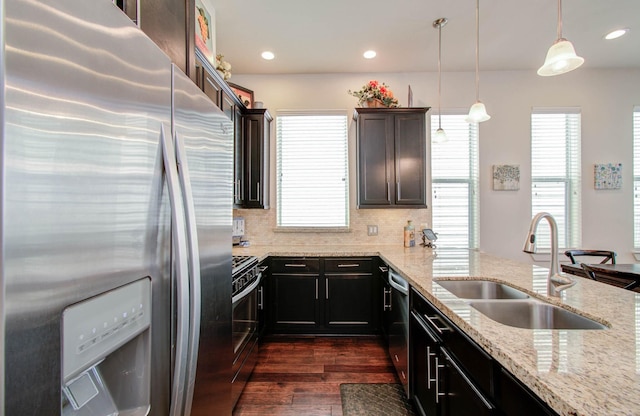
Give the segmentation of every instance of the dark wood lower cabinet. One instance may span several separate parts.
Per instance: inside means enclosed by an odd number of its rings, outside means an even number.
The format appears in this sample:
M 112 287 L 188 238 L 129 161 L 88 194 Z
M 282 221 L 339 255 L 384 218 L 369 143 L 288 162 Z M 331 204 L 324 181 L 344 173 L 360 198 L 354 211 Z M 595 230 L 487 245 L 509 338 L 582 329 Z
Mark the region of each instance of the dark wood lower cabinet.
M 505 369 L 501 369 L 497 381 L 496 393 L 501 411 L 501 415 L 536 416 L 548 416 L 557 414 L 543 402 L 525 386 Z
M 271 275 L 271 332 L 278 334 L 373 334 L 379 331 L 379 309 L 374 295 L 379 284 L 378 277 L 373 273 L 376 262 L 371 258 L 273 258 L 272 262 Z
M 273 273 L 271 277 L 275 292 L 274 295 L 276 300 L 273 311 L 275 329 L 290 329 L 296 331 L 311 331 L 320 324 L 319 304 L 318 306 L 319 275 L 289 274 Z
M 411 294 L 410 335 L 410 389 L 419 414 L 430 416 L 503 415 L 503 416 L 556 415 L 556 413 L 484 351 L 462 331 L 421 295 L 412 289 Z

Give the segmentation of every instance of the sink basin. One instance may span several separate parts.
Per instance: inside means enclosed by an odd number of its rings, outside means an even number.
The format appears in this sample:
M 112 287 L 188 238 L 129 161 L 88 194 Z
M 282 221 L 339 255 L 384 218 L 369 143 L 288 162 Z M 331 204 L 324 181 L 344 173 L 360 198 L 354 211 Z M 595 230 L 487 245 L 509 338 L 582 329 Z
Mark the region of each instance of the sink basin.
M 525 293 L 508 285 L 491 281 L 481 280 L 451 280 L 449 281 L 437 281 L 438 284 L 456 296 L 462 299 L 526 299 L 530 297 Z
M 491 319 L 505 325 L 528 329 L 607 329 L 605 325 L 557 306 L 533 300 L 515 301 L 504 300 L 506 301 L 472 301 L 468 304 Z

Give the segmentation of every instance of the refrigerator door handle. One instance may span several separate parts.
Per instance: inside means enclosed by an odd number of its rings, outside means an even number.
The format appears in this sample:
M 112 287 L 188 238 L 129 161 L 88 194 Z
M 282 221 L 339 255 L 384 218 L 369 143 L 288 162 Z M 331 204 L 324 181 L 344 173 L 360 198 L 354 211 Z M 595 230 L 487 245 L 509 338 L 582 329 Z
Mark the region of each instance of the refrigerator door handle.
M 194 201 L 184 141 L 180 139 L 177 132 L 175 134 L 176 156 L 179 177 L 182 188 L 182 193 L 186 219 L 190 274 L 189 275 L 190 320 L 189 343 L 187 356 L 186 391 L 184 399 L 185 404 L 184 415 L 190 415 L 194 391 L 199 343 L 201 312 L 201 288 L 200 263 L 196 219 Z
M 166 136 L 164 125 L 162 125 L 160 136 L 162 148 L 164 168 L 168 187 L 172 218 L 172 232 L 175 250 L 176 286 L 176 308 L 177 314 L 175 360 L 171 390 L 170 416 L 183 416 L 184 384 L 186 371 L 188 348 L 189 314 L 189 292 L 186 232 L 183 226 L 185 215 L 181 201 L 182 197 L 180 192 L 180 188 L 175 151 L 171 136 Z

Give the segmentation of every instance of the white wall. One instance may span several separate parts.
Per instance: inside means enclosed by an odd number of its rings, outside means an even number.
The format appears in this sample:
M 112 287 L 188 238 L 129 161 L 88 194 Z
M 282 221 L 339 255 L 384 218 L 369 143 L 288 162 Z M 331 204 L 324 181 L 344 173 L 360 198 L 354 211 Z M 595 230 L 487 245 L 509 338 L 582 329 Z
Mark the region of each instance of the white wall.
M 583 248 L 613 249 L 618 252 L 618 262 L 633 262 L 632 250 L 633 246 L 632 113 L 633 105 L 640 105 L 640 70 L 589 70 L 583 68 L 557 77 L 538 77 L 534 71 L 484 72 L 480 73 L 480 98 L 486 105 L 492 119 L 480 125 L 480 231 L 481 250 L 509 258 L 530 262 L 530 256 L 520 252 L 530 220 L 530 113 L 532 107 L 580 107 L 582 111 L 582 186 Z M 437 114 L 437 73 L 389 73 L 382 74 L 272 75 L 234 75 L 232 81 L 253 90 L 256 100 L 263 101 L 274 116 L 282 109 L 347 109 L 351 113 L 358 100 L 347 94 L 347 90 L 359 89 L 365 82 L 375 79 L 389 85 L 403 106 L 407 106 L 407 86 L 411 85 L 415 106 L 432 106 L 431 114 Z M 474 73 L 442 73 L 442 109 L 466 109 L 475 101 Z M 621 190 L 594 191 L 593 182 L 593 164 L 623 162 L 623 186 Z M 519 164 L 521 169 L 521 185 L 519 191 L 492 191 L 492 168 L 493 164 Z M 357 220 L 363 210 L 355 210 L 355 127 L 350 127 L 351 216 Z M 270 225 L 275 224 L 275 203 L 270 211 L 254 214 L 249 210 L 242 210 L 241 215 L 268 218 Z M 397 243 L 402 244 L 400 231 L 408 215 L 396 219 L 388 232 L 394 236 L 397 228 Z M 253 239 L 279 243 L 277 236 L 270 235 L 272 228 L 263 229 Z M 272 142 L 272 201 L 275 201 L 275 138 Z M 366 214 L 366 222 L 376 221 L 376 215 L 383 221 L 387 210 L 377 210 Z M 413 219 L 418 224 L 429 218 L 429 211 L 420 210 Z M 380 243 L 358 233 L 356 243 Z M 335 242 L 344 241 L 344 236 L 336 235 Z M 323 242 L 332 241 L 331 237 L 324 235 Z

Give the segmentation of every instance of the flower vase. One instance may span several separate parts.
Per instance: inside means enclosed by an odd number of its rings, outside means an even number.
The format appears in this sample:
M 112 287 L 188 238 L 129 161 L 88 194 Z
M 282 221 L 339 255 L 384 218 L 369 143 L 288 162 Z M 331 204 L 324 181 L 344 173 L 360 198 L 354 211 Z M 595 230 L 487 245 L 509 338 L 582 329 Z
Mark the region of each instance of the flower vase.
M 362 107 L 375 108 L 384 108 L 387 106 L 379 99 L 373 98 L 375 99 L 371 99 L 361 102 Z

